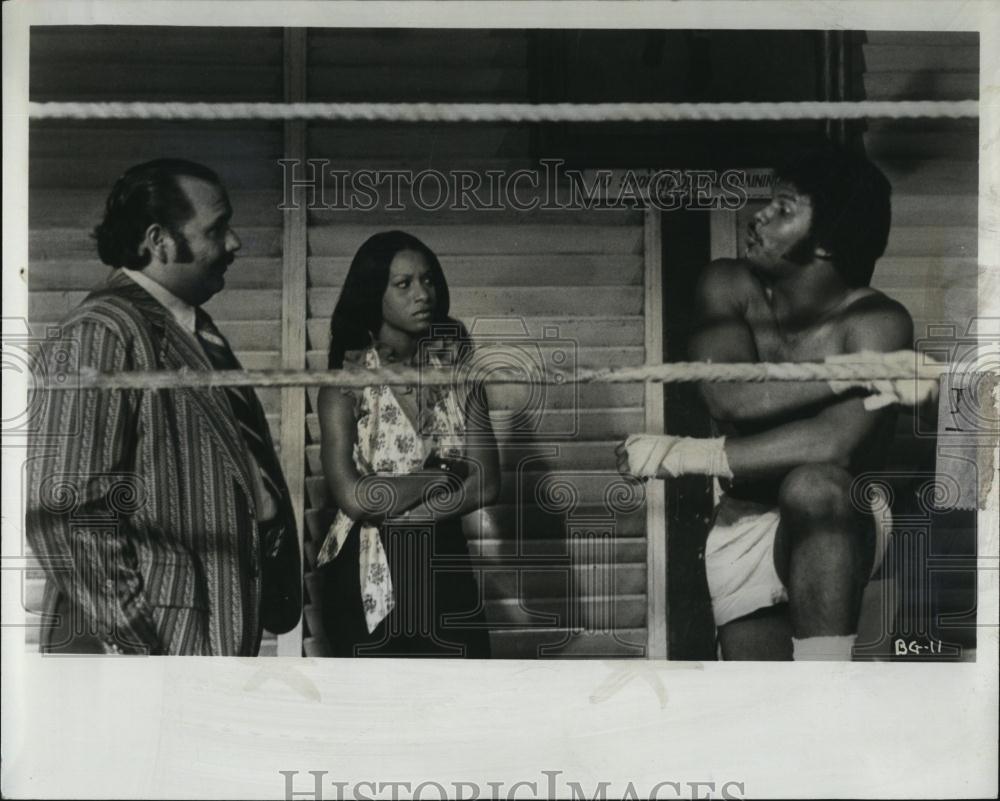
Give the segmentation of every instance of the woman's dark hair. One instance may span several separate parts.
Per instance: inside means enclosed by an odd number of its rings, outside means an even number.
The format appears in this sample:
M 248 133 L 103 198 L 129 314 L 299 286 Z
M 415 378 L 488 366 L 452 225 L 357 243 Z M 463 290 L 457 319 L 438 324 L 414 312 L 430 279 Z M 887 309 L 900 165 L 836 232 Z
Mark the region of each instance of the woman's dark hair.
M 810 256 L 815 247 L 822 247 L 831 253 L 834 266 L 851 287 L 861 287 L 870 284 L 876 261 L 885 251 L 891 222 L 891 186 L 882 171 L 862 154 L 831 146 L 807 153 L 776 168 L 775 179 L 793 185 L 799 193 L 810 197 L 813 211 L 808 251 Z
M 432 333 L 465 342 L 467 335 L 463 326 L 448 316 L 450 307 L 450 294 L 439 260 L 432 250 L 414 236 L 401 231 L 389 231 L 375 234 L 363 243 L 353 258 L 331 320 L 328 366 L 332 369 L 342 368 L 346 351 L 364 349 L 378 334 L 382 325 L 382 299 L 389 282 L 390 266 L 397 253 L 411 251 L 421 254 L 427 263 L 436 292 L 436 302 L 432 323 Z
M 201 164 L 181 159 L 158 159 L 130 167 L 116 182 L 106 202 L 104 219 L 93 231 L 100 259 L 109 266 L 141 269 L 150 263 L 151 253 L 139 251 L 148 227 L 154 223 L 164 225 L 173 235 L 193 214 L 193 209 L 187 196 L 177 180 L 178 176 L 188 176 L 222 186 L 216 172 Z

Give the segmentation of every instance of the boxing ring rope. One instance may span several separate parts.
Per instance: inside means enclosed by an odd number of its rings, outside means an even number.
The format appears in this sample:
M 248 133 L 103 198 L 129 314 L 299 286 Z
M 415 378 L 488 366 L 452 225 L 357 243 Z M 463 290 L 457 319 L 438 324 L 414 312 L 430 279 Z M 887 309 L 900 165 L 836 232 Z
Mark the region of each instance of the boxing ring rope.
M 793 120 L 886 118 L 902 119 L 978 117 L 978 100 L 957 101 L 749 102 L 711 103 L 539 103 L 331 103 L 309 102 L 288 103 L 94 102 L 32 102 L 28 104 L 30 119 L 82 119 L 230 120 L 292 120 L 475 123 L 556 123 Z
M 917 352 L 904 350 L 891 353 L 861 354 L 856 362 L 742 363 L 681 362 L 620 368 L 578 369 L 573 371 L 547 370 L 544 374 L 513 370 L 490 369 L 488 362 L 453 368 L 398 367 L 369 369 L 351 367 L 337 370 L 308 370 L 156 371 L 117 373 L 101 373 L 90 368 L 81 369 L 78 373 L 58 373 L 52 376 L 34 376 L 33 389 L 64 391 L 82 389 L 125 390 L 229 387 L 234 386 L 278 387 L 332 387 L 359 388 L 372 385 L 410 386 L 438 386 L 470 381 L 484 384 L 545 385 L 612 384 L 616 383 L 763 382 L 847 381 L 854 380 L 938 380 L 949 365 L 926 357 L 919 364 Z M 489 348 L 486 354 L 497 355 L 497 349 Z M 523 355 L 524 350 L 510 349 Z

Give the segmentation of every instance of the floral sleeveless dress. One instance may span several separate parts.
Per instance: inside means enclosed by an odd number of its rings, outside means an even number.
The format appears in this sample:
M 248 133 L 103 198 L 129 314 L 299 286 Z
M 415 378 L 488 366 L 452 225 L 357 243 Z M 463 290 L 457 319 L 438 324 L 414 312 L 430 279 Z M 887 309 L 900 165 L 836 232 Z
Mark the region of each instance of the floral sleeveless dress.
M 408 395 L 422 391 L 421 402 L 404 407 L 392 386 L 366 386 L 356 395 L 357 437 L 353 455 L 356 468 L 361 476 L 402 476 L 421 470 L 430 456 L 453 459 L 465 455 L 465 394 L 450 388 L 411 389 Z M 348 541 L 352 532 L 358 528 L 357 557 L 357 574 L 365 625 L 370 636 L 396 605 L 396 595 L 384 543 L 378 526 L 357 522 L 342 511 L 338 511 L 318 554 L 316 566 L 321 567 L 354 554 L 356 544 Z M 376 370 L 394 359 L 391 352 L 382 346 L 373 345 L 363 351 L 346 354 L 345 361 Z M 456 532 L 461 541 L 454 545 L 467 555 L 459 520 L 435 525 L 435 540 Z M 441 366 L 443 362 L 431 356 L 432 366 Z M 373 483 L 371 489 L 373 497 L 378 491 Z M 340 573 L 348 566 L 339 565 Z M 476 585 L 470 572 L 467 577 Z M 449 569 L 448 581 L 454 571 Z

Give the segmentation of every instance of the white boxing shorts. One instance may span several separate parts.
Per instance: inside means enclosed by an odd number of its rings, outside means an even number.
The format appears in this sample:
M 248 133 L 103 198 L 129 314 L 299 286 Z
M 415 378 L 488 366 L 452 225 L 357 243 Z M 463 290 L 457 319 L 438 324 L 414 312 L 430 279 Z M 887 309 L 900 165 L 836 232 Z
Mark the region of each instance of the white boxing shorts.
M 705 552 L 705 566 L 716 626 L 721 626 L 757 610 L 788 601 L 787 590 L 779 577 L 774 564 L 774 543 L 780 519 L 778 508 L 768 505 L 723 495 L 716 509 L 715 521 L 708 535 Z M 883 560 L 892 517 L 887 504 L 876 502 L 873 506 L 876 534 L 876 543 L 872 575 L 878 570 Z

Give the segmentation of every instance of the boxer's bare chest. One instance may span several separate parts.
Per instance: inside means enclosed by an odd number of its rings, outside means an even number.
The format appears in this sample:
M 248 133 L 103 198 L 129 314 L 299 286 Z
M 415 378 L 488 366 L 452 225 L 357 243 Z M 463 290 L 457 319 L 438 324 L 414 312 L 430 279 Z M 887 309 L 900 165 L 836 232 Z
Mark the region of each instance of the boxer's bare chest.
M 745 319 L 751 329 L 759 361 L 782 362 L 821 361 L 828 356 L 845 352 L 852 324 L 848 310 L 857 300 L 873 293 L 869 289 L 853 290 L 826 309 L 811 315 L 802 315 L 796 319 L 781 318 L 766 292 L 762 289 L 750 297 L 746 307 Z M 735 497 L 748 498 L 767 503 L 776 503 L 780 481 L 763 480 L 733 482 L 727 488 L 727 492 Z M 867 448 L 862 448 L 856 456 L 859 464 L 868 464 Z M 877 453 L 881 439 L 873 436 L 870 450 Z M 737 433 L 756 433 L 756 429 L 744 430 L 737 429 Z
M 752 332 L 760 361 L 783 362 L 820 361 L 828 356 L 844 352 L 848 326 L 847 319 L 843 312 L 856 298 L 853 293 L 828 309 L 815 314 L 806 314 L 796 318 L 781 318 L 766 293 L 762 290 L 759 295 L 751 298 L 748 303 L 746 318 Z

